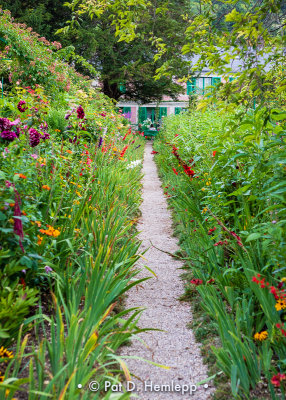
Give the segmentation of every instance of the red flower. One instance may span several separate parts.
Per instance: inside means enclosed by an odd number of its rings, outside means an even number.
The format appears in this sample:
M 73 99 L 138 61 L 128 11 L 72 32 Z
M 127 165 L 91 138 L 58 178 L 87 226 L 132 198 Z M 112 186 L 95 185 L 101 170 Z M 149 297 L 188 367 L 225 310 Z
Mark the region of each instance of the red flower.
M 151 153 L 152 154 L 158 154 L 158 152 L 153 150 Z
M 192 279 L 190 282 L 190 283 L 196 285 L 194 286 L 198 286 L 204 283 L 203 282 L 203 281 L 199 279 Z
M 194 176 L 195 172 L 188 166 L 187 165 L 183 165 L 184 170 L 187 175 L 190 176 Z
M 279 374 L 275 375 L 271 378 L 271 382 L 274 386 L 279 387 L 280 387 L 281 381 L 286 379 L 286 375 L 284 374 L 277 373 Z
M 214 244 L 214 246 L 220 246 L 228 243 L 228 241 L 226 240 L 222 241 L 220 241 Z
M 211 235 L 216 229 L 216 227 L 209 229 L 208 234 L 209 235 Z
M 175 137 L 179 136 L 179 134 L 175 134 Z
M 129 146 L 127 146 L 129 145 L 125 146 L 121 153 L 120 152 L 120 157 L 123 157 L 125 153 Z
M 215 156 L 217 152 L 218 151 L 213 151 L 212 156 L 215 157 Z
M 177 175 L 178 175 L 178 173 L 175 168 L 172 168 L 173 172 Z

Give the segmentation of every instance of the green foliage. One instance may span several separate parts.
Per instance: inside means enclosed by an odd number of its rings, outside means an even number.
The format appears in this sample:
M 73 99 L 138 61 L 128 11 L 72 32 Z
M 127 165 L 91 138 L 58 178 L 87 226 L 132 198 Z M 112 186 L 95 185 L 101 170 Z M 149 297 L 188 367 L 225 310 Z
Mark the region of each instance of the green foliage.
M 89 398 L 89 390 L 80 390 L 78 384 L 85 386 L 94 378 L 102 385 L 106 379 L 119 384 L 123 379 L 119 364 L 128 373 L 124 363 L 116 354 L 118 347 L 141 329 L 137 328 L 138 310 L 115 311 L 116 304 L 124 293 L 139 282 L 134 266 L 139 257 L 139 244 L 134 226 L 140 202 L 140 167 L 133 161 L 142 159 L 144 141 L 126 123 L 125 118 L 117 113 L 111 101 L 90 87 L 76 71 L 58 59 L 49 46 L 38 43 L 33 34 L 11 21 L 8 14 L 4 13 L 0 25 L 7 24 L 7 38 L 11 40 L 22 32 L 27 41 L 23 44 L 16 41 L 11 53 L 14 62 L 10 90 L 0 102 L 1 131 L 0 144 L 0 244 L 0 348 L 5 345 L 12 351 L 12 360 L 0 360 L 0 397 L 11 399 L 21 391 L 27 393 L 30 399 L 62 398 Z M 25 57 L 15 56 L 21 52 L 27 56 L 29 48 L 32 52 L 31 59 L 43 79 L 36 77 L 30 87 L 20 87 L 16 77 L 25 85 L 32 82 L 17 68 L 27 66 Z M 65 79 L 69 79 L 69 91 L 58 80 L 57 72 Z M 47 66 L 56 66 L 55 72 L 45 74 Z M 31 335 L 28 344 L 28 336 L 22 337 L 27 330 Z M 110 398 L 110 393 L 106 393 L 105 398 Z
M 202 281 L 196 286 L 201 298 L 201 305 L 216 324 L 222 344 L 222 348 L 213 348 L 218 367 L 230 378 L 233 398 L 249 398 L 262 379 L 267 381 L 271 398 L 277 399 L 271 379 L 277 372 L 284 373 L 285 345 L 285 286 L 286 276 L 285 253 L 285 146 L 284 136 L 286 128 L 284 110 L 259 107 L 254 111 L 247 112 L 241 108 L 235 114 L 227 113 L 218 115 L 217 110 L 209 108 L 205 113 L 198 111 L 167 117 L 154 148 L 159 152 L 157 159 L 167 186 L 167 194 L 175 211 L 175 218 L 178 223 L 182 248 L 186 255 L 186 259 L 195 278 Z M 187 294 L 196 288 L 192 283 L 187 288 Z M 260 332 L 266 332 L 266 337 L 260 338 Z

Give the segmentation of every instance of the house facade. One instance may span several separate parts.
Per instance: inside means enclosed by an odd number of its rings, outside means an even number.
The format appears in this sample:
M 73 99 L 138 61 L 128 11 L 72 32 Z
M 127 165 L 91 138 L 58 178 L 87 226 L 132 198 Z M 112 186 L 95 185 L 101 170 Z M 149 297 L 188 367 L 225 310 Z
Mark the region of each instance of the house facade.
M 194 77 L 182 85 L 185 92 L 178 96 L 178 98 L 175 102 L 171 97 L 165 96 L 159 104 L 157 103 L 139 104 L 133 101 L 124 101 L 124 98 L 117 103 L 117 106 L 122 112 L 130 121 L 131 125 L 137 126 L 144 123 L 148 118 L 153 124 L 161 123 L 163 117 L 173 114 L 178 114 L 188 109 L 190 95 L 195 94 L 202 96 L 208 93 L 214 87 L 221 82 L 225 82 L 222 77 L 216 76 L 207 76 L 203 75 L 198 77 Z

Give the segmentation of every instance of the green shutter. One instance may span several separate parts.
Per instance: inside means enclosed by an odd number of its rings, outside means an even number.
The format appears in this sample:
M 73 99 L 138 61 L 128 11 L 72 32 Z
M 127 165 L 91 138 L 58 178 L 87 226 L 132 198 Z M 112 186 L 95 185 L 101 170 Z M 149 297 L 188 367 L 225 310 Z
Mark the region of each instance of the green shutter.
M 139 107 L 138 114 L 139 112 L 138 119 L 139 123 L 142 124 L 147 118 L 147 108 L 145 107 Z
M 211 84 L 212 86 L 216 86 L 221 82 L 221 78 L 219 77 L 212 77 L 211 80 Z
M 123 114 L 125 114 L 131 112 L 131 107 L 123 107 Z
M 189 93 L 194 93 L 196 90 L 196 78 L 191 78 L 191 80 L 187 81 L 187 95 L 191 94 Z
M 182 109 L 181 107 L 175 107 L 175 115 L 180 114 L 181 113 Z
M 167 107 L 160 107 L 159 110 L 159 119 L 160 121 L 163 116 L 167 116 Z

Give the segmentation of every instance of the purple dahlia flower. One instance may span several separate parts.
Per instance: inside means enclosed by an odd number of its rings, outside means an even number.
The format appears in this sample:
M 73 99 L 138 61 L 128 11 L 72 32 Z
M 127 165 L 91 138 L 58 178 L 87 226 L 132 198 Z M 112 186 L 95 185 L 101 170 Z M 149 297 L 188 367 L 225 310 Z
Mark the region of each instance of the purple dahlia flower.
M 50 138 L 50 134 L 47 132 L 42 132 L 41 139 L 45 141 L 46 140 Z
M 11 126 L 11 121 L 9 119 L 5 118 L 0 118 L 0 129 L 1 131 L 8 130 Z
M 1 134 L 0 134 L 3 139 L 8 141 L 12 141 L 17 138 L 17 134 L 15 132 L 6 130 L 7 131 L 2 131 Z
M 17 107 L 19 111 L 23 113 L 24 112 L 29 108 L 27 107 L 25 107 L 23 106 L 27 103 L 23 100 L 22 100 L 18 103 Z
M 41 136 L 39 132 L 36 129 L 32 128 L 30 129 L 29 130 L 29 143 L 31 147 L 36 147 L 40 142 Z

